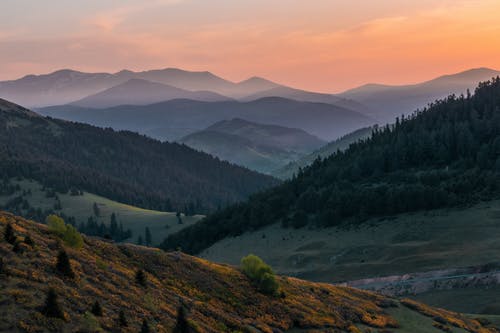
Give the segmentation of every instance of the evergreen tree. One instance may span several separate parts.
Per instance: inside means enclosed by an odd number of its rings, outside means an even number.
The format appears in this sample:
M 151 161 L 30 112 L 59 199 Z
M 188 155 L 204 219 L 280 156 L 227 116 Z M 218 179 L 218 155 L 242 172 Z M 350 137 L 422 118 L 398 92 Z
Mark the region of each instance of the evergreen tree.
M 99 317 L 101 317 L 103 314 L 102 308 L 99 302 L 99 301 L 96 300 L 91 309 L 91 313 L 96 316 Z
M 141 235 L 139 235 L 137 240 L 137 244 L 139 245 L 143 245 L 143 239 Z
M 147 281 L 146 276 L 143 270 L 141 269 L 139 269 L 136 273 L 135 277 L 136 283 L 137 283 L 142 286 L 145 287 L 147 286 Z
M 35 247 L 33 246 L 35 245 L 33 240 L 32 239 L 29 235 L 27 235 L 24 240 L 24 243 L 31 247 Z
M 120 310 L 118 318 L 118 323 L 120 327 L 127 327 L 128 325 L 128 323 L 125 314 L 123 310 Z
M 178 309 L 177 314 L 176 324 L 174 328 L 174 333 L 189 333 L 189 325 L 186 316 L 186 312 L 184 306 L 180 305 Z
M 96 202 L 94 202 L 93 207 L 94 216 L 97 217 L 101 216 L 100 215 L 100 210 Z
M 42 310 L 42 314 L 46 316 L 47 317 L 64 319 L 64 313 L 60 306 L 58 302 L 58 297 L 54 289 L 50 288 L 48 292 L 45 304 Z
M 2 257 L 0 257 L 0 274 L 4 274 L 6 271 L 4 262 Z
M 60 274 L 64 276 L 72 279 L 75 277 L 75 273 L 72 269 L 70 261 L 66 251 L 62 250 L 61 250 L 58 255 L 56 267 L 56 269 Z
M 152 241 L 152 237 L 149 227 L 146 227 L 145 230 L 145 242 L 147 246 L 151 246 Z
M 110 219 L 110 223 L 109 232 L 113 239 L 117 238 L 119 230 L 117 221 L 115 213 L 113 212 L 111 215 Z
M 8 223 L 5 228 L 4 233 L 4 238 L 7 242 L 11 244 L 15 244 L 16 240 L 16 236 L 15 235 L 14 230 L 11 223 Z
M 141 329 L 141 333 L 149 333 L 150 331 L 149 325 L 147 320 L 145 319 L 144 318 L 142 324 Z

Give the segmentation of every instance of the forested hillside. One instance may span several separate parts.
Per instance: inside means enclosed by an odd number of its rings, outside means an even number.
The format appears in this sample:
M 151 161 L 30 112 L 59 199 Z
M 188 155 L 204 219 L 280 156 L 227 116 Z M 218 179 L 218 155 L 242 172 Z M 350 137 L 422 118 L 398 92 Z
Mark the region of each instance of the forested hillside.
M 164 143 L 127 131 L 116 132 L 111 129 L 102 129 L 87 125 L 41 117 L 15 104 L 0 99 L 0 173 L 4 179 L 19 177 L 36 180 L 58 192 L 66 193 L 72 189 L 90 192 L 121 202 L 145 208 L 167 211 L 182 211 L 189 205 L 191 213 L 203 213 L 236 201 L 242 200 L 252 193 L 277 183 L 274 179 L 219 160 L 179 144 Z
M 372 137 L 350 146 L 348 150 L 316 162 L 293 179 L 273 189 L 254 195 L 247 203 L 236 205 L 221 211 L 184 230 L 167 238 L 163 245 L 166 249 L 180 246 L 189 253 L 195 253 L 228 236 L 232 236 L 267 225 L 279 222 L 286 226 L 299 227 L 308 225 L 319 227 L 338 225 L 344 223 L 357 224 L 370 217 L 385 216 L 406 212 L 470 204 L 498 197 L 500 193 L 500 77 L 480 84 L 473 96 L 451 96 L 444 100 L 438 101 L 407 119 L 400 119 L 392 126 L 375 130 Z

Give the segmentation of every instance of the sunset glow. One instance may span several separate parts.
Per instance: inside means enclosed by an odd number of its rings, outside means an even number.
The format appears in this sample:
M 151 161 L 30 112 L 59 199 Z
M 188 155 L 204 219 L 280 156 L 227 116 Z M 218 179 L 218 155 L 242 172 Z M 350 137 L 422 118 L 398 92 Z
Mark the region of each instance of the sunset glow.
M 217 0 L 155 0 L 145 1 L 79 0 L 71 1 L 3 0 L 0 6 L 0 80 L 14 79 L 30 73 L 41 74 L 64 68 L 86 71 L 115 72 L 122 69 L 139 70 L 174 67 L 190 70 L 207 70 L 236 82 L 255 75 L 300 88 L 329 92 L 335 92 L 369 82 L 396 84 L 416 82 L 474 67 L 500 68 L 500 0 L 386 0 L 372 1 L 316 0 L 312 1 L 294 0 L 241 0 L 237 1 Z

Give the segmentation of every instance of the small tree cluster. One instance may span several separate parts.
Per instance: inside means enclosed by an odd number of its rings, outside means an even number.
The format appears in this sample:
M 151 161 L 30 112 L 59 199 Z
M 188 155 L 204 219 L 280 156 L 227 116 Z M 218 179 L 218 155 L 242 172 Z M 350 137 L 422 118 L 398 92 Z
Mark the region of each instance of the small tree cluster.
M 96 300 L 91 309 L 91 313 L 97 317 L 99 317 L 103 316 L 103 311 L 101 306 L 99 302 L 97 301 Z
M 269 295 L 277 295 L 279 284 L 276 279 L 275 275 L 270 266 L 265 263 L 262 259 L 257 256 L 251 254 L 241 259 L 241 266 L 244 274 L 252 280 L 252 281 L 262 293 Z

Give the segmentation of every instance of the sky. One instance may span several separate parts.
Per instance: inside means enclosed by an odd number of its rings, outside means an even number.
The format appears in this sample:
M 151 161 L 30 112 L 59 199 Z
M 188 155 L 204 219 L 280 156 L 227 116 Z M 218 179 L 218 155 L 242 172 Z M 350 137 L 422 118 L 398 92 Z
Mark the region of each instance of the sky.
M 123 69 L 143 70 L 173 67 L 189 70 L 207 70 L 233 81 L 239 81 L 252 76 L 259 76 L 299 88 L 325 92 L 337 92 L 366 83 L 402 84 L 419 82 L 442 75 L 478 67 L 500 68 L 500 0 L 226 0 L 0 0 L 0 80 L 15 79 L 28 74 L 42 74 L 65 68 L 91 72 L 116 72 Z

